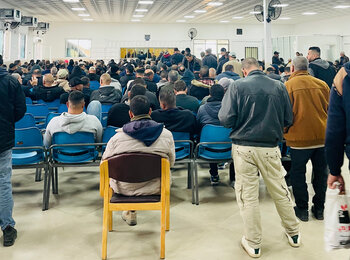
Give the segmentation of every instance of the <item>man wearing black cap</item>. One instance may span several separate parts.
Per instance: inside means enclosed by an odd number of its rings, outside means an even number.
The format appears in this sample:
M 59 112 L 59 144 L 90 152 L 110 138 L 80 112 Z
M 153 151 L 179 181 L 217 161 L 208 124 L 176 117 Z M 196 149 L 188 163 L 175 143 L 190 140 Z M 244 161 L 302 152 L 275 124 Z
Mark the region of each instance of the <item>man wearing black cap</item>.
M 272 58 L 272 64 L 274 64 L 278 65 L 282 64 L 282 63 L 279 57 L 279 52 L 275 51 L 274 54 L 274 56 Z
M 174 53 L 171 57 L 171 64 L 175 64 L 177 65 L 183 61 L 184 57 L 185 56 L 181 54 L 178 48 L 174 48 Z
M 223 65 L 229 61 L 229 52 L 227 52 L 226 48 L 221 48 L 221 55 L 222 55 L 219 60 L 219 64 L 217 68 L 217 75 L 221 74 L 223 69 Z
M 60 102 L 61 104 L 65 104 L 68 102 L 68 98 L 70 93 L 71 92 L 75 90 L 83 91 L 83 82 L 80 78 L 76 77 L 74 77 L 69 81 L 70 89 L 71 89 L 69 93 L 64 93 L 60 96 Z M 86 108 L 87 106 L 88 105 L 90 100 L 90 96 L 88 93 L 84 93 L 84 99 Z

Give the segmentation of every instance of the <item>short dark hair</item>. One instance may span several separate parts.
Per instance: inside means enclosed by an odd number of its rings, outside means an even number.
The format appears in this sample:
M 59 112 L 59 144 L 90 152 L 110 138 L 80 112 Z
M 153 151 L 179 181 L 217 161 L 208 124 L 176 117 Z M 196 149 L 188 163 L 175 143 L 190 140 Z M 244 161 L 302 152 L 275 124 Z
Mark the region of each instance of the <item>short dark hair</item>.
M 69 80 L 69 83 L 70 87 L 74 87 L 78 85 L 83 84 L 82 80 L 78 77 L 73 77 L 73 78 Z
M 168 72 L 164 70 L 160 73 L 160 77 L 163 78 L 168 78 Z
M 162 87 L 159 93 L 159 100 L 163 103 L 164 103 L 169 107 L 176 107 L 176 97 L 174 91 L 174 89 L 170 87 Z
M 268 72 L 275 72 L 276 71 L 274 67 L 269 67 L 265 70 Z
M 129 73 L 133 73 L 134 71 L 134 67 L 132 65 L 128 65 L 126 68 L 126 69 Z
M 85 76 L 81 78 L 81 81 L 84 86 L 85 86 L 89 85 L 90 81 L 91 80 L 87 77 Z
M 207 66 L 202 66 L 199 73 L 202 77 L 209 77 L 209 67 Z
M 182 91 L 186 90 L 187 87 L 185 82 L 182 80 L 177 80 L 174 85 L 174 89 L 178 92 L 178 91 Z
M 188 57 L 192 57 L 191 53 L 187 52 L 186 52 L 185 56 Z
M 284 68 L 284 72 L 290 72 L 290 67 L 288 66 Z
M 219 100 L 222 100 L 224 96 L 225 92 L 224 87 L 219 84 L 215 84 L 210 88 L 209 93 L 210 91 L 210 96 L 211 96 Z
M 321 55 L 321 51 L 319 47 L 315 46 L 311 47 L 310 46 L 309 50 L 313 51 L 319 54 L 320 55 Z
M 134 97 L 133 97 L 130 102 L 130 111 L 136 116 L 141 115 L 148 114 L 150 109 L 150 103 L 147 97 L 143 95 L 138 95 Z
M 74 106 L 80 105 L 83 101 L 84 103 L 84 94 L 80 91 L 77 90 L 73 91 L 69 94 L 68 101 Z
M 136 71 L 136 73 L 140 74 L 144 74 L 145 73 L 145 69 L 143 68 L 138 68 Z
M 234 71 L 234 66 L 230 64 L 228 64 L 227 66 L 226 64 L 225 71 Z
M 141 85 L 145 87 L 147 86 L 147 85 L 144 79 L 142 78 L 136 78 L 131 84 L 130 82 L 130 87 L 137 85 Z
M 145 95 L 146 93 L 146 88 L 144 86 L 140 85 L 135 85 L 131 88 L 130 93 L 130 100 L 134 97 L 140 95 Z

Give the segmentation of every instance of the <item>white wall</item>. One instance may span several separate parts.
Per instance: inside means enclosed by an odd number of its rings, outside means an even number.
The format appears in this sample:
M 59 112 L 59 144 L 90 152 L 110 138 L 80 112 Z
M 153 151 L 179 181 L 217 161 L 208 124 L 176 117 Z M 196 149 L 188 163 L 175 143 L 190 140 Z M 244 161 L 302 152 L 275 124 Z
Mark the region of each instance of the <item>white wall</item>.
M 230 40 L 230 51 L 235 51 L 238 57 L 244 57 L 245 47 L 258 47 L 260 59 L 263 55 L 262 45 L 263 33 L 263 24 L 251 25 L 240 25 L 224 24 L 220 25 L 210 24 L 142 24 L 138 23 L 128 24 L 104 23 L 51 23 L 50 30 L 43 38 L 43 44 L 48 51 L 51 46 L 51 54 L 53 59 L 65 57 L 65 39 L 92 39 L 91 59 L 103 58 L 107 59 L 112 58 L 120 58 L 120 48 L 125 47 L 177 47 L 181 49 L 192 46 L 190 40 L 187 34 L 188 30 L 193 27 L 197 29 L 198 33 L 196 39 L 226 39 Z M 273 36 L 282 35 L 287 35 L 293 32 L 291 26 L 281 26 L 275 25 L 272 30 Z M 236 28 L 243 28 L 243 36 L 236 36 Z M 145 34 L 151 34 L 151 40 L 148 42 L 143 39 Z M 44 58 L 48 58 L 48 52 L 44 51 Z

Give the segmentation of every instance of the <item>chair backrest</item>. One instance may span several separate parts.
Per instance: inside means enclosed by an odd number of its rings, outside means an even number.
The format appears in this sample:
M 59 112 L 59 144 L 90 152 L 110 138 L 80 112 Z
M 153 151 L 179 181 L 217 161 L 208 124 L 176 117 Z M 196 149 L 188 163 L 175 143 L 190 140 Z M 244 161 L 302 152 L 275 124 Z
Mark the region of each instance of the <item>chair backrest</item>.
M 60 104 L 58 108 L 58 113 L 68 112 L 68 108 L 66 104 Z
M 99 89 L 100 85 L 101 84 L 97 81 L 90 81 L 90 89 L 93 91 Z
M 48 106 L 49 110 L 52 110 L 57 111 L 60 105 L 60 99 L 55 99 L 57 100 L 54 100 L 50 102 L 46 102 L 42 100 L 38 100 L 38 102 L 37 100 L 38 104 L 46 104 Z
M 119 128 L 112 126 L 108 126 L 104 131 L 102 141 L 104 143 L 108 143 L 108 141 L 116 134 L 116 130 Z
M 26 104 L 32 104 L 33 102 L 31 98 L 27 97 L 24 99 L 26 100 Z
M 15 129 L 15 147 L 26 147 L 39 146 L 43 146 L 43 140 L 41 132 L 38 128 L 34 127 L 28 127 L 30 128 Z
M 108 161 L 109 177 L 119 181 L 133 183 L 138 183 L 148 181 L 156 178 L 161 177 L 161 157 L 157 155 L 150 154 L 132 153 L 124 153 L 111 158 Z
M 104 113 L 108 113 L 108 112 L 112 106 L 112 104 L 102 104 L 102 112 Z
M 46 120 L 46 128 L 48 124 L 51 120 L 53 118 L 61 115 L 61 113 L 57 113 L 51 112 L 47 115 Z
M 231 130 L 222 126 L 212 125 L 208 124 L 203 127 L 200 137 L 200 142 L 231 142 L 231 140 L 229 137 Z
M 101 123 L 104 128 L 107 127 L 108 113 L 109 112 L 102 112 L 102 114 Z
M 192 156 L 191 151 L 190 133 L 180 132 L 172 132 L 175 143 L 176 160 L 180 160 Z M 175 142 L 182 140 L 190 140 L 187 142 Z
M 52 141 L 52 145 L 59 145 L 61 146 L 52 148 L 52 156 L 54 160 L 65 163 L 76 163 L 89 161 L 94 160 L 97 158 L 98 153 L 95 146 L 87 144 L 94 144 L 95 142 L 94 138 L 94 134 L 89 132 L 78 132 L 73 134 L 69 134 L 65 132 L 58 132 L 53 134 Z M 78 146 L 64 146 L 71 144 L 82 144 Z
M 48 107 L 47 104 L 34 104 L 36 105 L 31 104 L 27 104 L 27 113 L 33 114 L 34 118 L 46 118 L 46 117 L 50 112 Z
M 15 129 L 20 129 L 34 127 L 36 126 L 36 122 L 34 116 L 31 114 L 26 113 L 22 119 L 15 123 Z

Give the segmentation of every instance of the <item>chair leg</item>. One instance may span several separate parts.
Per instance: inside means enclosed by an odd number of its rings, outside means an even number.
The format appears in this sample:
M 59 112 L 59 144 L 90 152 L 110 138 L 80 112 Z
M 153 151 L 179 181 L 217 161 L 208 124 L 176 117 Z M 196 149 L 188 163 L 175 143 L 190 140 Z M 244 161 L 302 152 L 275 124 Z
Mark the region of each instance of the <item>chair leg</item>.
M 196 205 L 199 205 L 199 199 L 198 184 L 198 170 L 197 163 L 195 163 L 195 174 L 194 179 L 195 183 L 194 186 L 195 184 L 196 201 Z
M 194 172 L 196 170 L 196 166 L 197 167 L 195 162 L 191 162 L 192 166 L 191 177 L 192 184 L 191 182 L 192 190 L 192 204 L 195 204 L 195 185 L 194 180 L 195 182 L 194 176 Z M 194 171 L 193 170 L 194 167 Z
M 38 167 L 36 169 L 35 182 L 40 182 L 42 180 L 41 177 L 42 169 Z
M 191 162 L 189 163 L 188 164 L 188 168 L 187 183 L 187 189 L 191 189 L 192 187 L 192 176 L 191 174 L 192 170 L 192 166 Z
M 170 194 L 168 194 L 166 200 L 166 231 L 169 231 L 170 227 Z
M 108 224 L 109 230 L 107 231 L 111 232 L 113 229 L 113 211 L 109 211 L 108 214 Z
M 58 167 L 55 167 L 55 172 L 54 176 L 55 180 L 54 182 L 55 186 L 55 190 L 54 194 L 58 194 Z
M 44 171 L 45 171 L 44 176 L 44 183 L 43 200 L 43 204 L 42 209 L 43 211 L 48 210 L 49 206 L 50 188 L 50 180 L 52 172 L 51 171 L 51 167 L 49 166 L 45 166 Z
M 109 212 L 108 211 L 108 207 L 104 206 L 103 213 L 103 222 L 102 239 L 102 259 L 105 260 L 107 257 L 107 245 L 108 227 L 108 221 L 109 215 L 108 217 Z
M 165 237 L 166 221 L 166 209 L 164 208 L 162 208 L 161 213 L 161 245 L 160 258 L 163 259 L 165 258 Z

